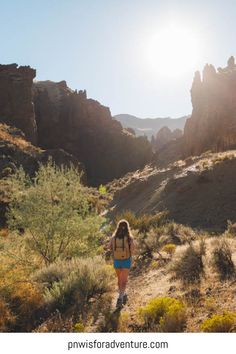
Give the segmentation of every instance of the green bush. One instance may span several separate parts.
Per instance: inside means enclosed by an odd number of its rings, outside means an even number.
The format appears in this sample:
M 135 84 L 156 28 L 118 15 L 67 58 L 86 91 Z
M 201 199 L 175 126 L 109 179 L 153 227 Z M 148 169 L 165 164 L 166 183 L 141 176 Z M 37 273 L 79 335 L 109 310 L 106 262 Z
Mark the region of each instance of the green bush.
M 212 265 L 219 275 L 221 280 L 224 280 L 230 278 L 235 275 L 235 267 L 232 258 L 232 252 L 228 243 L 226 240 L 222 239 L 223 240 L 218 241 L 217 246 L 214 248 L 213 253 Z
M 59 258 L 90 255 L 95 253 L 100 235 L 100 229 L 104 219 L 97 215 L 92 204 L 89 202 L 90 196 L 88 189 L 83 186 L 80 181 L 80 175 L 74 167 L 68 168 L 58 168 L 50 160 L 46 166 L 40 165 L 39 169 L 33 181 L 26 175 L 23 169 L 19 169 L 16 174 L 8 179 L 11 186 L 12 198 L 8 215 L 8 223 L 12 230 L 16 230 L 25 231 L 24 240 L 28 248 L 38 254 L 47 265 Z
M 186 323 L 186 319 L 185 306 L 180 301 L 173 298 L 167 297 L 153 298 L 146 306 L 140 308 L 138 312 L 141 319 L 144 323 L 144 328 L 148 331 L 173 332 L 181 332 L 185 329 Z
M 232 328 L 236 325 L 236 314 L 231 312 L 226 311 L 222 314 L 218 314 L 214 315 L 210 318 L 205 320 L 201 325 L 201 330 L 204 332 L 230 332 Z
M 181 280 L 185 284 L 191 283 L 195 283 L 200 281 L 201 277 L 204 273 L 203 256 L 205 253 L 205 246 L 202 242 L 199 247 L 194 247 L 191 243 L 183 253 L 180 258 L 179 258 L 173 263 L 171 268 L 174 273 L 174 278 Z
M 69 261 L 59 261 L 41 270 L 35 274 L 35 280 L 36 280 L 44 285 L 44 295 L 46 303 L 57 309 L 64 310 L 69 306 L 75 306 L 79 312 L 83 312 L 85 306 L 87 306 L 92 298 L 98 298 L 105 293 L 110 291 L 113 284 L 113 273 L 110 266 L 107 266 L 104 260 L 101 257 L 97 256 L 93 258 L 81 259 L 73 259 Z

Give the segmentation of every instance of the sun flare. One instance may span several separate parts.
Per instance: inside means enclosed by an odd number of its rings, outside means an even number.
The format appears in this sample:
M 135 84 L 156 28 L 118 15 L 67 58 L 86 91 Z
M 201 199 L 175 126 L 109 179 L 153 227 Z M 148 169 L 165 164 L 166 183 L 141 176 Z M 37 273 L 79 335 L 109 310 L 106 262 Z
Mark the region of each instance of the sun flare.
M 185 28 L 179 25 L 170 25 L 164 28 L 163 28 L 150 38 L 148 45 L 148 54 L 152 72 L 155 71 L 160 75 L 171 77 L 177 77 L 182 76 L 187 72 L 195 70 L 199 60 L 201 50 L 200 49 L 200 40 L 196 33 L 190 28 Z

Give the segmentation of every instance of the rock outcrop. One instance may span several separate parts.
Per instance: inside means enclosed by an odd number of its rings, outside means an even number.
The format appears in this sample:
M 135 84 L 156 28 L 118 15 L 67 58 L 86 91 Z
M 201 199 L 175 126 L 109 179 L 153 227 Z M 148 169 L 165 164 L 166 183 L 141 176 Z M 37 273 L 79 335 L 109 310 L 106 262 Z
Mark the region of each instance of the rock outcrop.
M 141 168 L 151 159 L 151 149 L 150 144 L 145 137 L 134 137 L 131 133 L 124 130 L 119 122 L 112 119 L 109 108 L 92 99 L 88 99 L 85 91 L 72 91 L 67 85 L 65 81 L 57 83 L 49 81 L 35 82 L 33 89 L 36 119 L 38 131 L 38 142 L 40 147 L 48 149 L 61 148 L 75 156 L 84 164 L 87 173 L 89 184 L 94 185 L 98 185 L 120 177 L 127 172 Z
M 65 154 L 73 155 L 76 161 L 80 161 L 84 164 L 90 184 L 97 185 L 120 177 L 125 173 L 142 167 L 151 160 L 152 153 L 150 144 L 144 136 L 136 138 L 132 133 L 122 128 L 120 123 L 112 119 L 109 108 L 102 105 L 97 101 L 87 98 L 86 91 L 74 91 L 69 88 L 64 80 L 58 83 L 47 81 L 32 83 L 37 71 L 27 66 L 19 67 L 16 63 L 8 65 L 0 65 L 0 122 L 5 123 L 13 127 L 19 128 L 24 134 L 27 140 L 54 154 L 58 155 L 58 149 Z
M 35 119 L 34 108 L 32 100 L 32 87 L 33 79 L 36 75 L 36 71 L 28 66 L 19 66 L 16 64 L 11 64 L 9 65 L 0 65 L 0 112 L 1 122 L 7 123 L 20 129 L 24 132 L 27 139 L 35 145 L 37 142 L 37 129 Z
M 203 71 L 202 78 L 199 72 L 196 71 L 191 90 L 191 96 L 193 109 L 192 115 L 186 122 L 184 130 L 183 145 L 183 156 L 198 155 L 207 150 L 218 151 L 235 148 L 236 146 L 236 67 L 233 56 L 228 61 L 228 65 L 225 69 L 219 68 L 217 72 L 213 65 L 206 65 Z
M 153 138 L 152 141 L 152 147 L 154 152 L 160 151 L 165 145 L 171 141 L 175 140 L 181 137 L 182 137 L 182 132 L 180 129 L 176 129 L 172 132 L 167 126 L 165 126 L 161 128 L 156 135 L 156 138 Z

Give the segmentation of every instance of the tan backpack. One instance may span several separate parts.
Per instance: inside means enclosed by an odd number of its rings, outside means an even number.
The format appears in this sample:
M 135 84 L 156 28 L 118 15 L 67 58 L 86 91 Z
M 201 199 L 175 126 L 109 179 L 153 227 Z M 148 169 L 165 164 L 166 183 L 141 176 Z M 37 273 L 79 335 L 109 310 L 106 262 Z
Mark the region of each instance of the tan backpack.
M 124 238 L 120 238 L 116 237 L 112 240 L 112 244 L 113 254 L 114 259 L 121 260 L 129 258 L 131 256 L 130 245 L 130 240 L 126 235 Z

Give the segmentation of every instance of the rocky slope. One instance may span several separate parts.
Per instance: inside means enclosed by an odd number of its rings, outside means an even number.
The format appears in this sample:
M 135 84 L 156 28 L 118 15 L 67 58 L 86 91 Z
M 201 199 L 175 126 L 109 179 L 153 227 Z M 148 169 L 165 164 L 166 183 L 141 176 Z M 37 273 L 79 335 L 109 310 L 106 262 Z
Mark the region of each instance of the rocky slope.
M 145 213 L 155 213 L 160 211 L 167 210 L 171 219 L 177 222 L 197 228 L 209 229 L 216 231 L 222 230 L 227 227 L 227 220 L 236 221 L 236 201 L 235 197 L 236 193 L 235 177 L 236 171 L 236 150 L 222 153 L 206 153 L 198 157 L 178 161 L 169 165 L 165 168 L 161 169 L 154 166 L 146 166 L 146 168 L 133 174 L 131 173 L 127 175 L 123 178 L 108 185 L 108 190 L 115 196 L 109 206 L 109 213 L 112 217 L 129 209 L 138 215 Z

